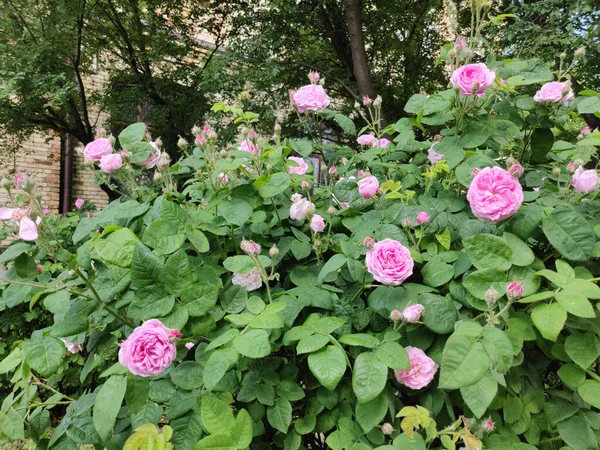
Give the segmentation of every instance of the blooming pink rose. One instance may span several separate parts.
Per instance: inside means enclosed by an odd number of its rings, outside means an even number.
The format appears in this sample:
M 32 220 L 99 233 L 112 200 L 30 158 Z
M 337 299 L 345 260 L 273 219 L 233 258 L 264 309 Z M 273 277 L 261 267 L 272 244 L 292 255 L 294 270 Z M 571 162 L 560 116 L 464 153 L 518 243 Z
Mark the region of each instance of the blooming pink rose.
M 240 286 L 244 289 L 249 292 L 258 289 L 262 286 L 262 281 L 259 270 L 255 268 L 247 274 L 233 273 L 232 284 Z
M 358 181 L 358 187 L 360 195 L 364 198 L 368 199 L 372 197 L 376 194 L 379 187 L 379 182 L 377 178 L 373 176 L 368 176 Z
M 417 222 L 420 226 L 421 225 L 430 221 L 430 216 L 424 211 L 422 211 L 417 214 Z
M 123 161 L 121 155 L 117 153 L 112 153 L 114 154 L 105 155 L 101 158 L 99 166 L 102 171 L 107 173 L 111 173 L 121 168 L 123 164 Z
M 155 142 L 149 142 L 149 143 L 156 151 L 156 152 L 152 154 L 144 161 L 140 163 L 138 163 L 138 165 L 146 168 L 146 169 L 150 169 L 154 168 L 157 164 L 161 157 L 161 152 Z
M 377 140 L 373 143 L 372 147 L 387 148 L 388 146 L 391 142 L 390 140 L 384 138 L 380 138 L 382 139 Z
M 568 106 L 568 102 L 574 98 L 573 92 L 570 88 L 570 84 L 567 82 L 548 82 L 542 86 L 540 90 L 533 96 L 534 101 L 541 103 L 556 103 L 561 102 L 564 107 Z
M 369 133 L 371 134 L 364 134 L 358 137 L 357 139 L 357 143 L 361 145 L 369 146 L 369 147 L 373 145 L 377 140 L 373 133 Z
M 77 198 L 75 202 L 75 204 L 76 208 L 80 209 L 84 204 L 85 203 L 84 199 L 80 198 Z
M 311 220 L 311 228 L 314 232 L 318 233 L 323 231 L 325 228 L 325 223 L 323 218 L 320 215 L 314 214 Z
M 417 390 L 421 389 L 429 384 L 433 379 L 439 366 L 420 349 L 412 346 L 407 346 L 406 349 L 409 357 L 411 368 L 410 370 L 395 370 L 394 372 L 398 382 L 412 389 Z
M 189 350 L 194 347 L 195 344 L 190 342 L 189 342 L 185 344 L 185 347 Z
M 419 320 L 424 310 L 424 306 L 420 304 L 416 304 L 408 307 L 403 310 L 402 314 L 405 320 L 410 323 L 417 323 Z
M 293 174 L 302 175 L 300 176 L 305 175 L 308 169 L 308 166 L 304 159 L 300 157 L 292 157 L 294 156 L 287 158 L 289 162 L 290 161 L 297 163 L 297 166 L 289 166 L 288 169 L 288 173 Z
M 584 170 L 582 166 L 579 166 L 573 175 L 572 179 L 572 183 L 575 189 L 582 193 L 587 194 L 595 191 L 598 187 L 600 183 L 600 178 L 595 170 Z
M 254 155 L 257 154 L 257 148 L 251 140 L 247 139 L 246 139 L 239 145 L 238 150 L 250 153 Z
M 314 204 L 303 197 L 302 199 L 293 203 L 290 208 L 290 218 L 293 220 L 303 220 L 308 214 L 312 210 L 314 210 Z
M 523 201 L 523 193 L 522 188 L 517 179 L 507 171 L 499 167 L 486 167 L 479 172 L 473 179 L 468 191 L 467 196 L 472 212 L 477 218 L 495 223 L 505 219 L 513 215 L 520 207 Z
M 524 168 L 518 163 L 511 165 L 508 170 L 510 174 L 514 176 L 516 178 L 520 178 L 524 173 Z
M 38 238 L 37 226 L 41 221 L 40 217 L 37 218 L 35 222 L 29 218 L 25 212 L 18 208 L 6 208 L 2 207 L 0 210 L 0 220 L 11 220 L 19 223 L 19 237 L 24 240 L 28 241 L 32 241 Z
M 302 87 L 292 95 L 292 104 L 295 105 L 300 113 L 304 113 L 306 111 L 321 111 L 327 108 L 330 103 L 330 99 L 321 85 L 315 84 L 309 84 Z
M 377 281 L 387 285 L 400 285 L 406 279 L 411 276 L 414 265 L 409 249 L 404 246 L 399 242 L 388 238 L 374 244 L 373 248 L 366 253 L 366 264 L 368 272 L 372 274 Z
M 145 322 L 134 330 L 125 341 L 121 344 L 119 352 L 119 362 L 123 365 L 127 367 L 132 374 L 147 377 L 157 375 L 164 371 L 171 363 L 176 355 L 176 347 L 173 341 L 176 337 L 175 331 L 168 328 L 160 321 L 156 319 L 152 319 Z
M 523 287 L 521 283 L 515 281 L 509 284 L 506 289 L 507 297 L 512 300 L 517 299 L 523 296 Z
M 64 344 L 68 352 L 72 354 L 76 354 L 82 350 L 82 345 L 80 344 L 75 344 L 71 342 L 64 339 L 60 339 Z
M 111 143 L 109 139 L 105 138 L 99 138 L 87 144 L 85 148 L 83 153 L 85 158 L 90 160 L 99 161 L 103 155 L 107 155 L 113 153 L 113 148 Z
M 485 90 L 493 84 L 496 76 L 495 72 L 488 69 L 484 63 L 474 63 L 465 65 L 458 68 L 454 71 L 450 79 L 455 88 L 458 88 L 459 92 L 464 95 L 476 95 L 479 97 L 485 97 Z
M 428 159 L 432 165 L 436 164 L 440 161 L 444 159 L 444 155 L 438 153 L 434 150 L 435 142 L 430 148 L 428 151 Z

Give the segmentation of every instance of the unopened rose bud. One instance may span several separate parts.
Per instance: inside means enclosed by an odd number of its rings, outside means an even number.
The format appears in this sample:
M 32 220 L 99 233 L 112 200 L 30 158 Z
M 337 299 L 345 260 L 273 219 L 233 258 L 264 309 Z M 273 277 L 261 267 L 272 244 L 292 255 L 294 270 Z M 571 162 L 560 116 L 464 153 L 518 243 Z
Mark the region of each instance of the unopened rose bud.
M 411 219 L 405 218 L 402 222 L 402 226 L 405 228 L 411 228 L 412 224 L 410 220 Z
M 384 423 L 381 428 L 383 434 L 386 435 L 390 435 L 392 434 L 394 430 L 393 426 L 389 423 Z
M 518 163 L 518 162 L 511 154 L 510 156 L 506 158 L 506 165 L 507 167 L 511 167 L 513 165 Z
M 360 169 L 362 170 L 358 170 L 357 174 L 359 177 L 363 177 L 365 174 L 364 170 Z
M 188 143 L 187 140 L 181 137 L 180 136 L 177 142 L 177 146 L 182 149 L 186 149 L 188 147 Z
M 162 139 L 159 136 L 154 142 L 155 145 L 158 149 L 162 149 L 163 145 Z
M 315 214 L 316 210 L 315 206 L 312 202 L 307 208 L 306 210 L 307 214 L 309 217 Z
M 105 138 L 107 134 L 107 133 L 105 129 L 106 128 L 100 127 L 97 130 L 97 137 L 100 138 Z
M 342 156 L 341 161 L 343 165 L 347 165 L 348 163 L 348 159 L 344 157 L 343 158 Z
M 586 47 L 584 46 L 582 46 L 575 51 L 574 56 L 575 59 L 579 59 L 581 58 L 585 55 L 586 51 Z
M 224 149 L 222 149 L 219 153 L 222 158 L 226 158 L 228 156 L 228 152 Z
M 331 206 L 328 209 L 328 214 L 331 216 L 335 215 L 336 211 L 335 207 Z
M 281 129 L 281 125 L 278 123 L 276 123 L 274 127 L 274 129 L 276 133 L 280 133 L 282 128 Z
M 373 102 L 368 96 L 363 96 L 362 101 L 363 105 L 367 106 Z
M 566 52 L 562 52 L 559 56 L 561 60 L 564 60 L 565 59 L 567 55 Z
M 316 239 L 314 242 L 314 246 L 316 247 L 320 247 L 322 243 L 320 239 Z
M 518 163 L 516 163 L 509 168 L 509 173 L 515 177 L 516 178 L 520 178 L 524 173 L 524 168 Z
M 566 166 L 566 170 L 570 173 L 574 173 L 576 169 L 575 164 L 572 162 Z
M 279 255 L 279 250 L 277 246 L 275 245 L 273 245 L 269 250 L 269 255 L 273 258 L 274 258 Z
M 579 167 L 584 165 L 585 164 L 583 160 L 581 158 L 577 158 L 573 163 L 574 163 L 575 167 Z
M 367 237 L 363 240 L 363 244 L 366 249 L 369 250 L 373 248 L 374 244 L 375 243 L 373 238 L 371 237 Z
M 403 310 L 402 315 L 405 320 L 410 323 L 417 323 L 419 320 L 424 310 L 424 306 L 420 304 L 416 304 L 408 307 Z
M 433 139 L 435 142 L 436 140 L 436 142 L 441 140 L 442 138 L 443 137 L 439 134 L 436 134 Z
M 194 125 L 191 131 L 193 135 L 197 137 L 198 136 L 202 134 L 202 130 L 198 125 Z
M 481 425 L 483 431 L 489 433 L 493 431 L 495 427 L 495 423 L 496 422 L 492 421 L 491 417 L 485 418 Z
M 396 310 L 392 310 L 390 314 L 390 319 L 394 321 L 397 321 L 402 319 L 402 314 L 400 311 Z
M 487 304 L 491 306 L 495 304 L 499 298 L 500 296 L 498 292 L 494 287 L 490 286 L 490 287 L 485 293 L 485 299 Z
M 189 350 L 193 348 L 194 347 L 194 343 L 190 342 L 189 342 L 185 344 L 185 347 Z
M 154 181 L 158 181 L 162 178 L 162 174 L 160 172 L 156 171 L 154 174 L 153 179 Z
M 478 168 L 473 168 L 471 172 L 471 176 L 472 178 L 476 176 L 478 173 L 479 175 L 480 169 Z
M 356 110 L 360 109 L 360 104 L 358 102 L 354 102 L 354 109 L 358 109 Z
M 373 102 L 373 105 L 376 106 L 380 106 L 382 103 L 382 97 L 379 95 L 378 94 L 376 98 Z
M 0 186 L 3 188 L 7 190 L 10 190 L 12 186 L 12 184 L 10 180 L 9 180 L 5 177 L 3 177 L 0 181 Z
M 308 77 L 310 81 L 310 82 L 314 84 L 318 82 L 320 78 L 319 74 L 317 72 L 311 71 L 310 73 L 309 71 Z
M 428 223 L 430 220 L 430 216 L 424 211 L 422 211 L 417 214 L 417 222 L 420 226 L 421 225 L 424 223 Z
M 561 173 L 561 169 L 558 167 L 554 167 L 556 168 L 553 168 L 552 172 L 555 176 L 559 176 Z
M 322 166 L 321 164 L 321 171 L 323 172 L 327 172 L 328 168 L 324 163 Z
M 514 300 L 522 297 L 524 292 L 523 287 L 521 283 L 515 281 L 511 283 L 507 286 L 506 293 L 509 300 Z
M 335 176 L 337 173 L 337 168 L 334 166 L 333 166 L 329 168 L 329 174 L 333 176 Z
M 169 333 L 172 339 L 180 339 L 181 337 L 181 333 L 179 330 L 174 329 L 170 330 L 170 333 Z
M 301 187 L 302 189 L 308 191 L 310 189 L 310 185 L 305 179 L 303 182 L 302 180 Z
M 116 138 L 113 136 L 111 135 L 106 138 L 110 141 L 109 142 L 113 148 L 114 148 L 114 147 L 116 143 Z
M 272 164 L 267 164 L 266 166 L 266 170 L 269 172 L 271 172 L 273 168 Z

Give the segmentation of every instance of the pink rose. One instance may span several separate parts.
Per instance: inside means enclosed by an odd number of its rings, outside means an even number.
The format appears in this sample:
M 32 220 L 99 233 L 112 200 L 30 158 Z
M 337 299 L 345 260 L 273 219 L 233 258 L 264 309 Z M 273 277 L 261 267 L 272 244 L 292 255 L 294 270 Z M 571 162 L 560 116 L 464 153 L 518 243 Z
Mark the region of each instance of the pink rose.
M 390 143 L 392 142 L 387 139 L 383 138 L 382 138 L 378 140 L 377 140 L 373 143 L 372 147 L 387 148 Z
M 493 84 L 496 76 L 495 72 L 488 69 L 484 63 L 474 63 L 465 65 L 458 68 L 454 71 L 450 79 L 451 83 L 458 89 L 461 94 L 469 96 L 474 95 L 481 97 L 485 96 L 485 90 Z
M 435 142 L 430 148 L 428 151 L 428 159 L 432 165 L 434 165 L 444 159 L 444 155 L 438 153 L 434 151 Z
M 373 248 L 369 250 L 366 255 L 366 264 L 368 272 L 372 274 L 377 281 L 387 285 L 400 285 L 406 279 L 411 276 L 414 265 L 409 249 L 403 246 L 400 242 L 388 238 L 374 244 Z
M 582 166 L 579 166 L 573 175 L 572 179 L 572 183 L 575 189 L 581 193 L 588 194 L 595 191 L 598 187 L 600 183 L 600 178 L 595 170 L 584 170 Z
M 194 347 L 195 344 L 190 342 L 189 342 L 185 344 L 185 347 L 189 350 Z
M 395 375 L 398 382 L 412 389 L 417 390 L 421 389 L 429 384 L 433 379 L 439 366 L 420 349 L 412 346 L 407 346 L 406 349 L 409 357 L 411 368 L 410 370 L 394 370 Z
M 424 310 L 424 306 L 420 304 L 416 304 L 408 307 L 403 310 L 402 314 L 405 320 L 410 323 L 417 323 L 419 320 Z
M 333 176 L 335 176 L 337 173 L 337 168 L 334 166 L 333 166 L 329 168 L 328 173 Z
M 290 218 L 293 220 L 303 220 L 308 214 L 312 210 L 314 210 L 314 204 L 306 199 L 302 198 L 302 199 L 298 201 L 293 203 L 290 208 Z
M 114 154 L 105 155 L 101 158 L 99 166 L 102 171 L 107 173 L 111 173 L 121 168 L 123 164 L 123 161 L 121 155 L 117 153 L 112 153 Z
M 288 160 L 297 163 L 297 166 L 289 166 L 288 169 L 288 173 L 290 174 L 305 175 L 308 169 L 308 166 L 304 159 L 300 157 L 289 157 Z
M 506 290 L 507 296 L 510 300 L 514 300 L 519 298 L 523 296 L 523 287 L 521 283 L 514 281 L 516 282 L 513 282 L 508 285 Z
M 240 286 L 244 289 L 249 292 L 258 289 L 262 286 L 262 281 L 259 270 L 255 268 L 247 274 L 233 273 L 232 284 Z
M 310 71 L 308 75 L 310 81 L 314 84 L 318 82 L 320 78 L 320 77 L 319 73 L 312 71 Z
M 247 139 L 243 141 L 242 142 L 238 148 L 239 151 L 242 151 L 250 153 L 254 155 L 257 154 L 257 148 L 251 140 Z
M 417 222 L 420 226 L 421 225 L 430 221 L 430 216 L 424 211 L 422 211 L 417 214 Z
M 580 130 L 581 134 L 586 135 L 590 133 L 591 131 L 591 127 L 586 125 Z
M 357 143 L 361 145 L 368 146 L 372 146 L 377 140 L 373 133 L 369 133 L 371 134 L 364 134 L 358 137 L 357 139 Z
M 50 214 L 50 210 L 45 208 L 45 209 L 42 210 L 42 214 L 44 215 L 48 215 Z
M 304 113 L 306 111 L 321 111 L 327 108 L 330 103 L 330 99 L 321 85 L 316 84 L 304 85 L 292 95 L 292 104 L 295 105 L 300 113 Z
M 520 207 L 523 201 L 523 193 L 522 188 L 517 179 L 512 176 L 509 172 L 499 167 L 486 167 L 479 172 L 473 179 L 468 191 L 467 196 L 472 212 L 477 218 L 495 223 L 505 219 L 513 215 Z
M 85 158 L 90 160 L 99 161 L 103 155 L 107 155 L 113 153 L 113 148 L 109 139 L 105 138 L 99 138 L 87 144 L 85 148 L 83 153 Z
M 195 139 L 195 145 L 197 146 L 201 146 L 205 144 L 206 144 L 206 140 L 205 136 L 201 135 L 197 135 Z
M 376 194 L 379 187 L 379 182 L 377 178 L 373 176 L 368 176 L 358 181 L 358 187 L 360 195 L 364 198 L 368 199 L 372 197 Z
M 157 375 L 164 371 L 171 363 L 176 355 L 176 347 L 173 341 L 176 336 L 171 333 L 178 330 L 172 330 L 166 327 L 163 323 L 156 319 L 152 319 L 145 322 L 134 330 L 125 341 L 121 344 L 119 352 L 119 362 L 123 365 L 127 367 L 132 374 L 145 377 Z
M 146 168 L 147 169 L 151 169 L 155 167 L 160 159 L 161 155 L 161 152 L 155 142 L 149 142 L 150 145 L 155 149 L 156 149 L 156 152 L 150 155 L 146 160 L 142 162 L 137 164 L 138 165 Z
M 75 344 L 71 342 L 64 339 L 60 339 L 64 344 L 68 352 L 72 354 L 76 354 L 82 350 L 82 345 L 80 344 Z
M 76 208 L 80 209 L 84 204 L 85 203 L 84 199 L 80 198 L 77 198 L 75 202 L 75 204 Z
M 556 103 L 561 102 L 564 107 L 568 106 L 568 102 L 574 98 L 573 90 L 572 92 L 569 82 L 548 82 L 542 86 L 540 90 L 533 96 L 534 101 L 541 103 Z
M 323 218 L 320 215 L 314 214 L 311 220 L 311 228 L 314 232 L 318 233 L 323 231 L 325 228 L 325 223 Z
M 301 187 L 302 189 L 308 191 L 310 189 L 310 185 L 305 179 L 303 182 L 302 180 Z

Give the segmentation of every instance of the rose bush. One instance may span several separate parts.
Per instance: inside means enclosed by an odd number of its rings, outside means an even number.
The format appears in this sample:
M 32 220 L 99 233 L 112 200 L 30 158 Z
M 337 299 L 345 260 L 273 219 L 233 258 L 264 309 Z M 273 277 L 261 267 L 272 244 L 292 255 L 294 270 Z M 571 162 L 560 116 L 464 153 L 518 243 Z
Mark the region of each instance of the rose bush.
M 6 233 L 17 234 L 26 216 L 38 235 L 33 242 L 14 241 L 0 256 L 4 321 L 17 309 L 46 314 L 38 329 L 12 340 L 0 365 L 6 395 L 0 409 L 0 433 L 12 439 L 32 437 L 40 448 L 75 449 L 82 443 L 101 448 L 243 449 L 247 448 L 418 449 L 592 449 L 598 447 L 600 396 L 598 306 L 600 204 L 595 161 L 600 132 L 588 130 L 574 141 L 562 130 L 577 122 L 577 113 L 599 113 L 598 95 L 588 91 L 576 98 L 539 102 L 533 98 L 542 83 L 565 79 L 537 61 L 487 61 L 467 71 L 468 53 L 462 40 L 460 52 L 448 59 L 462 75 L 454 87 L 433 95 L 415 94 L 405 106 L 408 116 L 382 130 L 378 117 L 382 99 L 366 100 L 356 111 L 369 125 L 358 131 L 353 120 L 326 108 L 330 100 L 321 84 L 298 90 L 292 104 L 306 121 L 328 122 L 363 142 L 355 149 L 326 142 L 318 134 L 307 138 L 259 137 L 251 130 L 259 115 L 217 103 L 214 114 L 230 114 L 245 127 L 238 142 L 222 149 L 211 127 L 194 127 L 192 145 L 182 139 L 179 144 L 184 157 L 172 164 L 142 123 L 128 126 L 113 145 L 108 138 L 88 147 L 99 180 L 123 191 L 123 197 L 99 212 L 81 212 L 58 221 L 45 215 L 35 194 L 12 199 L 20 214 L 4 212 Z M 319 158 L 320 167 L 309 165 L 307 157 Z

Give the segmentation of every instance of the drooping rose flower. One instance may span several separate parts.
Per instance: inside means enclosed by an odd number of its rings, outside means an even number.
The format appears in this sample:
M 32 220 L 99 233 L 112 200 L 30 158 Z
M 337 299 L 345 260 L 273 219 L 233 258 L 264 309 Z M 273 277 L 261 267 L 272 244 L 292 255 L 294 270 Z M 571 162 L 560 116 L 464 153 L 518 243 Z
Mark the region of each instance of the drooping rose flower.
M 377 140 L 373 133 L 369 133 L 371 134 L 364 134 L 358 137 L 357 139 L 357 143 L 361 145 L 368 146 L 372 146 Z
M 402 314 L 405 320 L 410 323 L 417 323 L 419 320 L 424 310 L 424 306 L 420 304 L 417 304 L 406 307 L 403 311 Z
M 517 179 L 507 171 L 499 167 L 486 167 L 479 172 L 473 179 L 468 191 L 467 196 L 472 212 L 477 218 L 495 223 L 505 219 L 511 216 L 518 211 L 523 201 L 523 193 L 522 188 Z
M 378 179 L 374 176 L 368 176 L 358 181 L 358 187 L 360 195 L 364 198 L 368 199 L 376 195 L 377 191 L 379 187 L 379 183 Z
M 101 158 L 99 166 L 102 171 L 107 173 L 111 173 L 121 168 L 123 164 L 123 161 L 121 155 L 117 153 L 112 153 L 114 154 L 105 155 Z
M 35 241 L 38 237 L 37 225 L 42 221 L 40 217 L 37 218 L 35 223 L 26 213 L 26 212 L 19 208 L 4 208 L 3 206 L 0 210 L 0 220 L 4 221 L 7 220 L 11 220 L 19 224 L 19 237 L 24 240 L 29 241 Z
M 548 82 L 542 86 L 540 90 L 533 97 L 534 101 L 541 103 L 557 103 L 561 102 L 564 107 L 568 106 L 568 102 L 575 98 L 568 82 Z
M 378 282 L 388 285 L 400 285 L 405 280 L 412 275 L 414 263 L 409 250 L 399 242 L 388 238 L 376 243 L 366 254 L 366 264 L 368 272 L 372 274 Z
M 262 286 L 262 281 L 259 270 L 255 268 L 247 274 L 233 273 L 232 284 L 240 286 L 244 289 L 249 292 L 258 289 Z
M 307 163 L 305 162 L 303 158 L 299 157 L 295 157 L 293 156 L 286 158 L 290 161 L 294 161 L 297 165 L 298 166 L 289 166 L 288 169 L 288 173 L 291 174 L 304 175 L 307 173 L 308 167 Z
M 105 138 L 99 138 L 87 144 L 83 152 L 84 158 L 91 160 L 98 161 L 105 155 L 113 153 L 113 148 L 111 143 L 109 139 Z
M 420 349 L 412 346 L 407 346 L 406 349 L 409 357 L 411 368 L 410 370 L 394 370 L 395 376 L 398 382 L 412 389 L 417 390 L 424 388 L 433 380 L 439 366 Z
M 64 339 L 60 339 L 64 344 L 66 348 L 69 353 L 74 354 L 79 353 L 82 349 L 82 345 L 73 343 Z
M 444 155 L 438 153 L 434 150 L 434 146 L 437 144 L 435 142 L 430 148 L 428 151 L 428 159 L 432 165 L 436 164 L 440 161 L 444 159 Z
M 579 166 L 573 174 L 572 181 L 573 187 L 581 193 L 588 194 L 595 191 L 599 186 L 600 182 L 600 178 L 595 170 L 584 170 L 582 166 Z
M 307 111 L 321 111 L 327 108 L 330 103 L 330 99 L 321 85 L 317 84 L 309 84 L 302 87 L 292 95 L 292 104 L 296 106 L 298 112 L 303 113 Z
M 472 95 L 476 95 L 479 97 L 485 97 L 485 89 L 486 89 L 493 85 L 496 75 L 494 71 L 488 69 L 484 63 L 475 63 L 462 66 L 456 69 L 451 76 L 450 80 L 454 87 L 458 89 L 461 94 L 469 96 Z
M 388 146 L 391 142 L 390 140 L 383 138 L 380 139 L 375 141 L 372 145 L 372 147 L 387 148 Z
M 311 219 L 311 228 L 314 232 L 318 233 L 323 231 L 325 228 L 325 223 L 323 218 L 319 215 L 315 214 Z
M 137 327 L 121 345 L 119 351 L 119 362 L 126 367 L 132 374 L 147 377 L 157 375 L 164 371 L 171 363 L 176 355 L 176 348 L 174 341 L 180 333 L 176 330 L 172 330 L 168 328 L 160 321 L 156 319 L 152 319 L 143 323 L 141 326 Z

